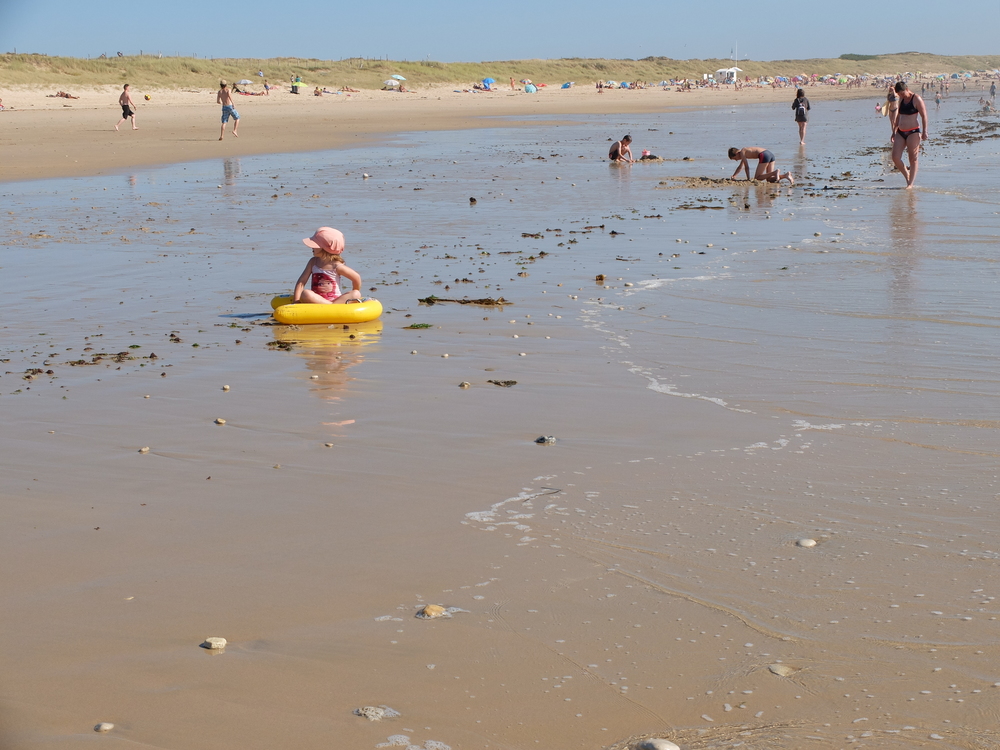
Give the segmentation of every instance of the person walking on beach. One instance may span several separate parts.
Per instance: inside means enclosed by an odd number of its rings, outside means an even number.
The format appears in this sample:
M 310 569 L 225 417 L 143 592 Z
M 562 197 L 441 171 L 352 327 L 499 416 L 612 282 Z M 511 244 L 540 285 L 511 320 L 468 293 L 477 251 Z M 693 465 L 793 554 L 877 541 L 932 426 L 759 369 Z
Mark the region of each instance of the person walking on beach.
M 805 137 L 808 118 L 808 112 L 811 108 L 809 101 L 803 89 L 797 89 L 796 97 L 792 104 L 792 109 L 794 112 L 794 118 L 798 126 L 800 141 L 800 145 L 805 145 Z
M 614 163 L 634 163 L 630 147 L 632 140 L 631 135 L 625 135 L 621 140 L 613 143 L 609 151 L 609 160 Z
M 746 147 L 739 149 L 733 147 L 728 150 L 728 159 L 740 161 L 739 165 L 731 177 L 734 181 L 741 170 L 745 170 L 747 180 L 751 179 L 749 169 L 748 160 L 756 157 L 758 161 L 753 179 L 771 182 L 778 182 L 783 179 L 787 179 L 790 185 L 795 183 L 790 171 L 783 174 L 776 168 L 775 157 L 771 151 L 760 147 Z
M 896 167 L 906 180 L 906 189 L 912 188 L 918 168 L 918 156 L 922 141 L 927 139 L 929 126 L 927 111 L 924 101 L 920 96 L 908 90 L 907 83 L 900 81 L 895 84 L 895 91 L 899 98 L 898 108 L 893 115 L 892 159 Z M 908 153 L 909 168 L 903 162 L 902 155 L 905 148 Z
M 123 91 L 119 98 L 119 103 L 122 108 L 122 118 L 115 126 L 115 130 L 118 131 L 120 125 L 130 118 L 132 122 L 132 130 L 138 130 L 135 121 L 136 107 L 133 101 L 129 90 L 130 85 L 126 83 L 123 88 Z
M 220 89 L 217 95 L 217 103 L 222 105 L 221 131 L 219 141 L 223 140 L 226 124 L 231 116 L 234 120 L 233 129 L 233 136 L 238 138 L 238 127 L 240 116 L 235 107 L 233 102 L 231 93 L 225 80 L 220 80 Z

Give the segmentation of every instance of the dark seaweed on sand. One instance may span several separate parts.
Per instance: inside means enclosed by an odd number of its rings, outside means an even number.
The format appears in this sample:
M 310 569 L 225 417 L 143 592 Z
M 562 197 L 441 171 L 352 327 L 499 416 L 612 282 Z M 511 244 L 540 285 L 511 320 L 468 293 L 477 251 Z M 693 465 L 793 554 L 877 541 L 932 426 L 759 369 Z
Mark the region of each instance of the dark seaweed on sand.
M 432 295 L 426 298 L 418 298 L 418 302 L 430 305 L 437 303 L 450 302 L 460 304 L 472 304 L 488 306 L 502 306 L 512 304 L 502 297 L 495 298 L 465 299 L 456 299 L 440 298 Z

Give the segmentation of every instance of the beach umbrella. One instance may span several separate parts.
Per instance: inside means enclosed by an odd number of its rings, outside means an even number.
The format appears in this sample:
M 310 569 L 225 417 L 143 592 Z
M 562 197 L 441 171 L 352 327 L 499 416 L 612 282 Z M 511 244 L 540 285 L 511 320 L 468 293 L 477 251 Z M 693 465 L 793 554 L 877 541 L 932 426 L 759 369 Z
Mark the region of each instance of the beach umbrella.
M 384 81 L 384 85 L 392 87 L 392 86 L 396 86 L 400 85 L 398 81 L 394 79 L 389 79 Z
M 531 79 L 522 79 L 519 81 L 523 84 L 530 84 L 532 83 Z
M 394 80 L 403 81 L 407 80 L 402 76 L 397 74 L 395 74 L 391 76 Z
M 251 85 L 252 81 L 245 79 L 244 79 L 237 82 L 237 85 Z
M 488 85 L 492 84 L 496 82 L 494 78 L 490 77 L 489 77 L 482 79 L 483 83 Z

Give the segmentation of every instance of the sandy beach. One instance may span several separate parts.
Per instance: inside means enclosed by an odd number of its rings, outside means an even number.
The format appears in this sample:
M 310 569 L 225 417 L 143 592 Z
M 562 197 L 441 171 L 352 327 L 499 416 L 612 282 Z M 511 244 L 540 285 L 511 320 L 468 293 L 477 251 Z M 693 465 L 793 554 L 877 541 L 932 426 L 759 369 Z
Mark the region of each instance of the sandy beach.
M 240 137 L 219 142 L 214 91 L 152 92 L 135 131 L 114 132 L 116 90 L 80 90 L 81 100 L 48 99 L 42 89 L 0 91 L 9 111 L 0 112 L 2 376 L 0 582 L 0 746 L 13 750 L 118 744 L 189 750 L 416 747 L 425 750 L 560 748 L 634 750 L 644 738 L 665 738 L 684 749 L 1000 748 L 996 516 L 1000 389 L 995 370 L 1000 213 L 993 120 L 971 115 L 977 95 L 954 96 L 936 111 L 915 191 L 886 165 L 887 122 L 871 112 L 879 92 L 813 91 L 808 146 L 799 149 L 788 89 L 723 93 L 606 92 L 581 87 L 539 95 L 372 92 L 356 96 L 247 98 Z M 379 321 L 353 326 L 274 326 L 268 301 L 288 289 L 309 256 L 302 239 L 324 224 L 345 231 L 345 259 L 386 309 Z M 754 143 L 772 148 L 796 186 L 732 182 L 726 146 Z M 663 162 L 609 166 L 607 141 L 627 131 Z M 504 305 L 420 302 L 432 296 L 446 300 L 504 298 Z M 443 617 L 417 617 L 428 603 L 446 608 Z M 210 636 L 228 640 L 223 650 L 202 647 Z
M 218 141 L 219 115 L 215 90 L 133 89 L 133 98 L 139 105 L 137 120 L 140 131 L 131 131 L 127 122 L 117 134 L 113 128 L 121 113 L 117 100 L 122 89 L 108 86 L 70 90 L 80 99 L 51 98 L 57 88 L 34 86 L 0 90 L 0 96 L 8 109 L 0 113 L 0 181 L 107 174 L 132 168 L 241 155 L 310 151 L 371 145 L 373 139 L 384 141 L 397 133 L 505 126 L 516 127 L 518 118 L 545 116 L 557 123 L 562 115 L 637 114 L 687 108 L 790 101 L 795 97 L 792 89 L 698 90 L 683 93 L 652 88 L 637 91 L 607 90 L 600 95 L 592 86 L 545 90 L 534 95 L 504 90 L 470 93 L 456 92 L 456 85 L 442 85 L 410 92 L 370 91 L 320 97 L 289 94 L 287 88 L 278 88 L 269 96 L 235 97 L 243 120 L 240 138 Z M 880 101 L 883 95 L 879 90 L 810 87 L 807 95 L 818 101 L 855 97 Z

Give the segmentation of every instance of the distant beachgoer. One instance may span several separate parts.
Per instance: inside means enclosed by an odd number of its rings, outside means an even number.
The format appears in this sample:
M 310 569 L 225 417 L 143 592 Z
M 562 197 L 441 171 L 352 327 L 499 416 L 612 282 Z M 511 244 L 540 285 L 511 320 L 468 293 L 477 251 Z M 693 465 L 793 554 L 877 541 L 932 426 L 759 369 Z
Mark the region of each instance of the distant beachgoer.
M 995 99 L 996 95 L 996 82 L 992 82 L 990 88 L 990 99 Z
M 894 132 L 894 126 L 893 124 L 898 106 L 898 100 L 894 88 L 890 85 L 887 91 L 885 104 L 883 104 L 883 114 L 887 116 L 889 120 L 891 137 Z
M 345 239 L 340 231 L 331 227 L 320 227 L 311 238 L 303 239 L 304 244 L 313 249 L 313 255 L 295 284 L 292 301 L 319 304 L 342 304 L 361 300 L 362 279 L 359 274 L 345 265 L 341 257 L 345 246 Z M 350 279 L 353 287 L 351 291 L 342 294 L 339 283 L 339 277 Z M 305 288 L 306 281 L 310 281 L 310 289 Z
M 745 171 L 747 180 L 751 180 L 748 161 L 756 157 L 758 161 L 753 179 L 771 182 L 778 182 L 783 179 L 787 179 L 790 184 L 794 184 L 794 179 L 790 172 L 781 174 L 776 165 L 775 157 L 771 151 L 760 147 L 746 147 L 739 149 L 733 147 L 728 150 L 728 159 L 741 161 L 731 178 L 735 180 L 741 169 Z
M 792 108 L 794 112 L 794 118 L 798 125 L 800 144 L 804 146 L 808 117 L 808 112 L 811 108 L 809 101 L 803 89 L 799 88 L 797 91 L 796 97 L 792 104 Z
M 626 135 L 619 141 L 614 142 L 610 148 L 608 157 L 611 162 L 620 162 L 630 163 L 634 162 L 630 148 L 632 140 L 631 135 Z
M 908 90 L 906 82 L 901 81 L 895 84 L 895 90 L 899 97 L 899 105 L 893 121 L 893 144 L 892 157 L 894 164 L 906 180 L 906 189 L 912 188 L 918 168 L 918 155 L 922 141 L 928 138 L 929 121 L 925 104 L 920 96 Z M 902 156 L 904 147 L 908 154 L 909 168 L 903 163 Z
M 122 108 L 122 118 L 115 126 L 115 130 L 118 131 L 120 125 L 130 118 L 132 122 L 132 130 L 138 129 L 135 123 L 136 107 L 133 101 L 129 90 L 130 86 L 126 83 L 123 88 L 123 91 L 119 98 L 119 103 Z
M 323 93 L 317 85 L 314 90 L 313 95 L 318 97 L 322 97 Z
M 233 136 L 238 138 L 238 127 L 240 116 L 234 105 L 233 100 L 226 81 L 221 79 L 220 84 L 220 89 L 217 95 L 217 103 L 222 104 L 222 112 L 220 136 L 219 141 L 223 140 L 226 124 L 231 117 L 234 121 L 233 128 Z
M 941 101 L 941 96 L 939 91 L 935 96 L 935 102 L 937 107 L 940 107 Z
M 265 78 L 264 83 L 264 95 L 268 95 L 269 97 L 269 93 L 272 87 L 270 87 L 267 80 Z
M 515 82 L 513 78 L 514 77 L 510 77 L 510 87 L 512 91 L 516 90 L 515 86 Z

